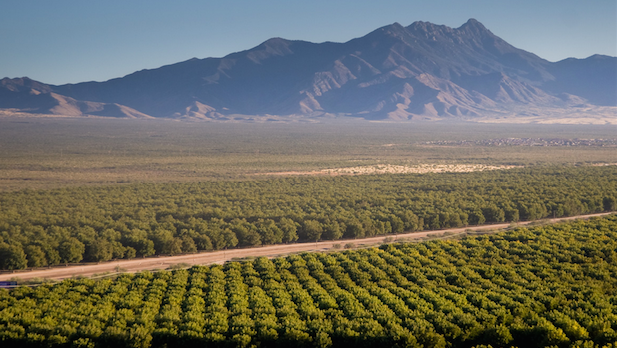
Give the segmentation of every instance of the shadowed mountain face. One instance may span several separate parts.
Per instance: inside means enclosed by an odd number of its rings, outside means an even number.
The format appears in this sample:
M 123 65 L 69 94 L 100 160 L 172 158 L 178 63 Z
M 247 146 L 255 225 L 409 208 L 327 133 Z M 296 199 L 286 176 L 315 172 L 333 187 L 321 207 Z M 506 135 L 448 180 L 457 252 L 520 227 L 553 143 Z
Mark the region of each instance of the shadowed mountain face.
M 548 91 L 554 93 L 566 93 L 580 96 L 586 99 L 592 104 L 609 106 L 613 106 L 617 105 L 617 57 L 612 57 L 599 55 L 595 55 L 585 59 L 577 59 L 571 58 L 549 65 L 548 70 L 556 78 L 546 83 L 543 87 Z
M 73 114 L 102 114 L 113 109 L 116 115 L 130 114 L 157 117 L 227 119 L 236 115 L 290 115 L 317 116 L 327 114 L 355 116 L 370 119 L 404 120 L 414 118 L 470 117 L 528 106 L 558 108 L 595 105 L 617 106 L 617 57 L 595 56 L 585 59 L 570 59 L 552 63 L 512 46 L 492 33 L 476 20 L 472 19 L 457 29 L 418 21 L 406 27 L 397 23 L 380 28 L 363 37 L 344 43 L 314 43 L 273 38 L 252 49 L 219 58 L 194 59 L 152 70 L 144 70 L 110 81 L 50 86 L 27 79 L 3 79 L 0 88 L 0 107 L 33 112 L 69 112 Z

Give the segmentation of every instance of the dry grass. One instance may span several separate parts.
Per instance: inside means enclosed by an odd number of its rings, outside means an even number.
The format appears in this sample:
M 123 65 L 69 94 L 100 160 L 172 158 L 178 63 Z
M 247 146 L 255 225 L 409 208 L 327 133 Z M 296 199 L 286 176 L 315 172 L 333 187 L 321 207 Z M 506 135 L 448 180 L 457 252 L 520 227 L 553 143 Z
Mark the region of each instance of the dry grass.
M 604 164 L 617 162 L 617 152 L 614 148 L 592 147 L 495 147 L 478 145 L 468 146 L 426 146 L 426 141 L 453 141 L 516 137 L 551 138 L 616 138 L 616 126 L 582 126 L 498 125 L 471 123 L 446 124 L 436 123 L 389 124 L 382 123 L 308 124 L 214 124 L 151 120 L 152 121 L 66 118 L 0 118 L 0 192 L 27 188 L 42 189 L 69 186 L 118 184 L 140 182 L 193 182 L 215 180 L 258 180 L 264 176 L 254 174 L 299 175 L 332 175 L 447 172 L 505 169 L 515 166 L 566 164 Z

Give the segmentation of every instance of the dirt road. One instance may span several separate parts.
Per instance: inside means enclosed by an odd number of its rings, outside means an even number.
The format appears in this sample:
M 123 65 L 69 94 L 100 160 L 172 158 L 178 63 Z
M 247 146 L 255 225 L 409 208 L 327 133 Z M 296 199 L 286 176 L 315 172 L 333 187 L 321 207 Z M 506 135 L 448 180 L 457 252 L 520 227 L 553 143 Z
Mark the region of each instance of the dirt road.
M 509 227 L 510 223 L 492 225 L 406 233 L 397 235 L 389 235 L 351 240 L 326 241 L 314 243 L 302 243 L 275 245 L 242 249 L 234 249 L 175 256 L 166 256 L 128 260 L 121 260 L 96 264 L 78 264 L 66 266 L 57 266 L 52 268 L 0 274 L 0 282 L 16 278 L 23 280 L 30 280 L 34 278 L 42 278 L 58 280 L 79 276 L 90 277 L 97 274 L 121 272 L 136 272 L 146 270 L 161 270 L 180 263 L 191 265 L 221 264 L 232 259 L 263 256 L 267 257 L 280 256 L 300 252 L 333 250 L 335 244 L 342 246 L 351 242 L 357 246 L 376 245 L 384 243 L 384 238 L 390 237 L 395 241 L 418 239 L 433 236 L 462 233 L 467 230 L 480 231 L 503 229 Z M 613 213 L 601 213 L 563 218 L 542 220 L 543 221 L 552 223 L 564 220 L 584 219 L 596 216 L 608 215 Z M 527 225 L 535 221 L 518 222 L 517 226 Z

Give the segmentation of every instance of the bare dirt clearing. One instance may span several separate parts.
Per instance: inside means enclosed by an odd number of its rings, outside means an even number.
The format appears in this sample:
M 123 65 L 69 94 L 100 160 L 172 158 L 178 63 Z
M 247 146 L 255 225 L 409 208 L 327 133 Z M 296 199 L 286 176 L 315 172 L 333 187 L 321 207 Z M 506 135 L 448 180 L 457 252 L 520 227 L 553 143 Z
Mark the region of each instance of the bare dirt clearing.
M 354 247 L 358 247 L 383 244 L 386 238 L 392 238 L 392 242 L 419 240 L 425 238 L 446 237 L 471 231 L 478 232 L 504 229 L 514 225 L 508 223 L 500 224 L 408 233 L 396 235 L 384 235 L 362 239 L 327 241 L 312 243 L 302 243 L 275 245 L 243 249 L 234 249 L 175 256 L 167 256 L 129 260 L 121 260 L 98 264 L 76 264 L 64 267 L 58 267 L 11 273 L 0 274 L 0 282 L 16 278 L 20 280 L 30 280 L 38 278 L 56 280 L 77 277 L 90 277 L 99 274 L 123 272 L 131 273 L 148 270 L 162 270 L 179 264 L 186 265 L 199 265 L 220 264 L 238 259 L 254 257 L 276 257 L 301 252 L 310 252 L 333 251 L 348 243 L 353 243 Z M 585 219 L 591 217 L 608 215 L 614 213 L 600 213 L 563 218 L 542 220 L 539 222 L 553 223 L 563 220 Z M 540 221 L 526 221 L 516 224 L 516 226 L 524 226 Z
M 478 164 L 423 164 L 412 166 L 381 164 L 382 165 L 362 166 L 339 168 L 324 169 L 317 171 L 291 171 L 281 172 L 259 173 L 256 175 L 357 175 L 380 174 L 414 174 L 437 173 L 462 173 L 492 170 L 503 170 L 521 167 L 522 166 L 508 166 L 504 165 L 498 166 Z

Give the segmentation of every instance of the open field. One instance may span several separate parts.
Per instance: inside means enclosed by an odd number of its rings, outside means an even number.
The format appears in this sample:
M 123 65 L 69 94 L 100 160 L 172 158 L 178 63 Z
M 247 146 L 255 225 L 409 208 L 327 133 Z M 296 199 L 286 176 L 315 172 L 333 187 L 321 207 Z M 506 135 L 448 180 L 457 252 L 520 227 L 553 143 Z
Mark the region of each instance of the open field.
M 160 120 L 59 119 L 43 118 L 0 118 L 0 191 L 12 191 L 26 188 L 39 189 L 71 186 L 149 182 L 192 182 L 216 180 L 256 180 L 255 174 L 290 172 L 342 172 L 385 165 L 391 168 L 430 166 L 519 166 L 557 164 L 601 164 L 617 162 L 617 152 L 613 147 L 591 146 L 498 146 L 482 145 L 482 140 L 502 138 L 616 139 L 617 126 L 533 125 L 500 125 L 469 123 L 419 123 L 399 124 L 358 122 L 344 123 L 327 122 L 314 124 L 225 124 L 180 122 Z M 426 146 L 429 141 L 481 141 L 471 146 Z
M 246 258 L 283 256 L 299 252 L 336 250 L 348 243 L 352 243 L 356 247 L 360 247 L 384 244 L 388 240 L 394 242 L 420 240 L 427 238 L 443 236 L 450 236 L 467 232 L 484 232 L 491 231 L 496 232 L 511 227 L 520 227 L 540 222 L 544 224 L 570 220 L 583 219 L 614 214 L 610 212 L 606 213 L 592 214 L 536 221 L 525 221 L 517 223 L 506 223 L 489 225 L 405 233 L 395 235 L 346 240 L 325 241 L 313 243 L 297 243 L 249 248 L 225 250 L 173 256 L 164 256 L 149 258 L 129 260 L 120 260 L 95 264 L 77 264 L 63 267 L 59 266 L 36 270 L 0 274 L 0 281 L 16 279 L 23 281 L 37 279 L 59 280 L 76 277 L 90 277 L 98 274 L 124 272 L 132 273 L 148 270 L 164 270 L 180 263 L 187 266 L 198 265 L 223 264 L 228 261 Z

